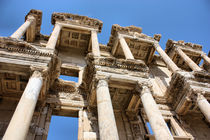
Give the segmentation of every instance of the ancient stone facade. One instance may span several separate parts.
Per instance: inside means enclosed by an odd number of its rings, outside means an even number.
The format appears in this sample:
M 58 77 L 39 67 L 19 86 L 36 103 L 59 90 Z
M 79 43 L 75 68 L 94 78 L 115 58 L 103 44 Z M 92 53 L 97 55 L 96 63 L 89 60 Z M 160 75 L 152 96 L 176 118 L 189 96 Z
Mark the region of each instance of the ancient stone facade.
M 100 33 L 102 28 L 102 21 L 83 16 L 65 13 L 52 13 L 52 22 L 54 28 L 50 36 L 43 35 L 40 33 L 42 18 L 42 12 L 38 10 L 31 10 L 26 16 L 24 24 L 13 34 L 9 37 L 0 37 L 0 139 L 7 140 L 46 140 L 52 115 L 79 117 L 78 136 L 78 140 L 155 140 L 205 140 L 210 139 L 210 69 L 210 59 L 202 50 L 202 46 L 200 45 L 178 41 L 168 40 L 165 51 L 160 47 L 159 42 L 162 36 L 158 33 L 151 37 L 142 33 L 142 29 L 134 26 L 124 27 L 117 25 L 112 26 L 110 38 L 107 45 L 103 45 L 98 42 L 97 33 Z M 59 75 L 75 76 L 79 79 L 77 83 L 60 79 Z M 154 134 L 150 134 L 149 123 Z M 205 61 L 199 66 L 201 59 Z M 154 54 L 156 50 L 159 55 Z

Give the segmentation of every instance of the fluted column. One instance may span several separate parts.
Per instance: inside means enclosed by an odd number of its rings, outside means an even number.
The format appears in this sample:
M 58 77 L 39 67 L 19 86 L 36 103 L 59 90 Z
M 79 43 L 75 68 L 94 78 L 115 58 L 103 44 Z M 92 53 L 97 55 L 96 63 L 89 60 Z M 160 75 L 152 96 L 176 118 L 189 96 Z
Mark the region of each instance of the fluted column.
M 107 81 L 105 79 L 101 79 L 98 81 L 97 90 L 96 88 L 97 102 L 98 118 L 99 128 L 100 136 L 100 140 L 119 140 L 119 138 L 116 124 L 111 99 L 110 95 Z
M 188 66 L 194 71 L 201 71 L 202 69 L 192 60 L 179 48 L 176 48 L 176 51 L 178 54 L 179 55 L 182 57 L 185 62 L 185 64 L 186 62 Z
M 100 50 L 98 41 L 97 32 L 98 31 L 92 30 L 91 33 L 91 38 L 92 48 L 92 52 L 94 56 L 99 57 L 100 55 Z
M 49 48 L 54 50 L 56 46 L 57 41 L 61 30 L 62 26 L 61 24 L 56 23 L 52 33 L 47 43 L 46 48 Z
M 200 56 L 209 64 L 210 64 L 210 58 L 204 53 Z
M 177 72 L 175 71 L 180 70 L 177 66 L 165 52 L 165 50 L 164 52 L 158 43 L 155 43 L 154 46 L 156 50 L 160 55 L 166 64 L 172 72 Z
M 201 111 L 204 115 L 207 121 L 210 123 L 210 105 L 206 98 L 201 94 L 198 94 L 197 101 L 198 107 L 199 107 Z
M 134 59 L 134 57 L 131 51 L 124 38 L 125 37 L 119 36 L 120 46 L 121 44 L 122 49 L 126 59 Z
M 24 91 L 18 104 L 10 122 L 3 138 L 3 140 L 24 140 L 26 137 L 28 133 L 29 128 L 35 108 L 42 86 L 43 82 L 43 79 L 40 72 L 38 71 L 34 71 L 28 82 L 28 83 Z
M 26 31 L 33 22 L 35 22 L 35 18 L 34 17 L 29 15 L 27 18 L 27 19 L 24 24 L 23 24 L 18 28 L 19 29 L 15 31 L 17 32 L 15 32 L 10 36 L 13 38 L 19 39 L 24 35 Z
M 159 110 L 157 105 L 151 93 L 149 88 L 147 86 L 143 86 L 140 88 L 142 88 L 140 92 L 141 92 L 140 97 L 145 111 L 147 116 L 153 132 L 156 140 L 173 140 L 173 137 L 170 132 L 165 121 L 164 120 L 160 111 Z

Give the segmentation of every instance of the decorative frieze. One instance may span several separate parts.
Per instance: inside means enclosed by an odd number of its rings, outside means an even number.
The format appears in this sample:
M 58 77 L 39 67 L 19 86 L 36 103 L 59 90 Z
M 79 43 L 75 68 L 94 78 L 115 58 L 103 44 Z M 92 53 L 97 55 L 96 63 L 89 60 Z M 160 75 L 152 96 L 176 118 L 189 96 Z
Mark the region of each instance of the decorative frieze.
M 51 53 L 45 49 L 46 50 L 37 49 L 39 48 L 35 46 L 23 41 L 14 39 L 13 38 L 1 37 L 0 38 L 0 48 L 3 49 L 4 49 L 10 52 L 18 52 L 18 53 L 34 55 L 40 56 L 51 57 L 55 55 Z
M 82 16 L 73 14 L 65 13 L 54 13 L 53 12 L 51 21 L 53 25 L 54 25 L 56 21 L 61 21 L 59 22 L 75 25 L 77 25 L 89 27 L 96 29 L 97 29 L 100 33 L 102 28 L 103 22 L 97 19 L 90 18 L 86 16 Z

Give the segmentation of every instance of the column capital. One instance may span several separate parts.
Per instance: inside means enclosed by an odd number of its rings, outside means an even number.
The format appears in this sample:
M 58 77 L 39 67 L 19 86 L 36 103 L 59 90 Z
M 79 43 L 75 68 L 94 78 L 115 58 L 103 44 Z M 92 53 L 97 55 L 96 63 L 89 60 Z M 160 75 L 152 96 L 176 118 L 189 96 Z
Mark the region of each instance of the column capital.
M 48 67 L 41 67 L 35 66 L 31 66 L 30 69 L 32 78 L 33 77 L 47 77 L 49 70 L 48 72 Z
M 59 22 L 56 22 L 54 26 L 58 26 L 62 28 L 63 26 L 63 24 Z
M 27 21 L 35 22 L 36 20 L 36 18 L 34 16 L 30 15 L 27 16 Z
M 110 76 L 104 75 L 96 75 L 95 78 L 96 83 L 100 84 L 99 83 L 99 81 L 103 81 L 101 80 L 106 81 L 106 83 L 108 83 L 110 78 Z
M 203 93 L 197 93 L 197 99 L 196 97 L 197 102 L 206 98 L 204 96 L 205 92 L 201 92 Z
M 140 96 L 141 95 L 145 93 L 151 92 L 152 91 L 151 88 L 152 90 L 152 85 L 149 81 L 147 82 L 143 82 L 137 81 L 136 87 L 136 91 L 139 92 Z

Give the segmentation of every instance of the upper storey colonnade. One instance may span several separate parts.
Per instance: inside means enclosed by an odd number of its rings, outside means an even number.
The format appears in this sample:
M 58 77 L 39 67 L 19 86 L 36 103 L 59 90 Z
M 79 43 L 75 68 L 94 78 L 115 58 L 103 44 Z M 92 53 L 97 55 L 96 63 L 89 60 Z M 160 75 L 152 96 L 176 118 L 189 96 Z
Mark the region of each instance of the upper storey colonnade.
M 173 60 L 174 57 L 178 55 L 187 65 L 191 70 L 196 71 L 202 71 L 202 68 L 197 65 L 202 57 L 206 63 L 210 64 L 210 59 L 202 50 L 202 46 L 195 44 L 189 43 L 185 43 L 179 40 L 178 43 L 173 43 L 177 41 L 172 41 L 171 46 L 167 45 L 166 52 L 162 49 L 159 43 L 161 36 L 160 34 L 155 34 L 153 38 L 142 33 L 142 28 L 133 26 L 126 27 L 122 27 L 118 25 L 113 25 L 112 27 L 110 39 L 108 45 L 112 47 L 111 54 L 116 57 L 122 55 L 127 59 L 148 59 L 146 63 L 150 63 L 154 54 L 154 50 L 158 52 L 161 57 L 172 72 L 175 72 L 181 69 L 177 65 Z M 102 22 L 99 20 L 77 15 L 60 13 L 53 13 L 52 18 L 52 23 L 54 26 L 53 30 L 45 47 L 55 51 L 55 48 L 58 43 L 60 33 L 62 28 L 66 28 L 83 31 L 87 31 L 90 36 L 90 42 L 87 47 L 92 47 L 92 52 L 94 56 L 99 57 L 100 55 L 100 50 L 99 43 L 97 35 L 98 32 L 101 32 L 102 26 Z M 10 36 L 13 38 L 19 39 L 26 33 L 29 35 L 25 38 L 30 42 L 33 42 L 37 34 L 36 28 L 38 28 L 40 33 L 40 23 L 41 19 L 40 18 L 42 14 L 41 11 L 31 10 L 26 17 L 25 23 L 18 28 L 19 29 Z M 134 43 L 138 46 L 139 54 L 144 53 L 149 56 L 147 58 L 142 58 L 135 54 L 131 51 Z M 197 54 L 197 61 L 193 61 L 190 57 L 192 53 Z M 140 49 L 148 49 L 148 52 L 142 51 Z M 118 45 L 124 54 L 120 54 L 119 47 Z M 171 40 L 166 43 L 170 44 Z M 190 45 L 194 47 L 189 48 Z M 149 48 L 152 46 L 154 48 Z

